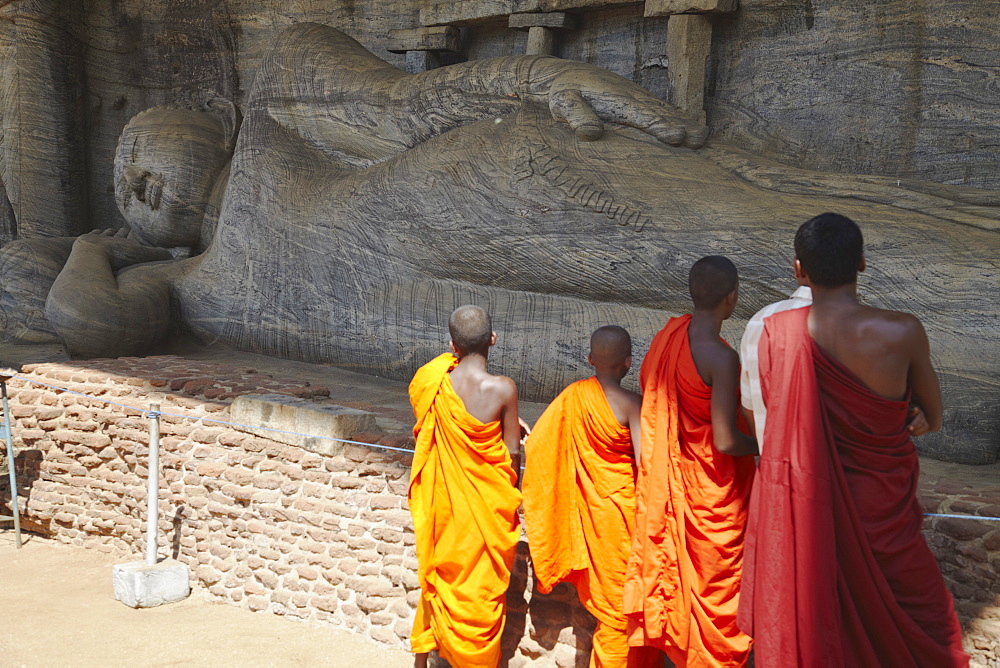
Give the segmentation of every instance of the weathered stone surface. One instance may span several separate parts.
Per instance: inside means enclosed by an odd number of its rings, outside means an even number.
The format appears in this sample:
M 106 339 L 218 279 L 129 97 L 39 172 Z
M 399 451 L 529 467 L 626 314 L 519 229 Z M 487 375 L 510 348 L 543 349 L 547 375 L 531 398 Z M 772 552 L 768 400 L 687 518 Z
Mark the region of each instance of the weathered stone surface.
M 375 416 L 369 412 L 328 404 L 316 404 L 306 400 L 280 395 L 244 395 L 235 399 L 231 407 L 231 414 L 235 423 L 242 425 L 238 429 L 277 441 L 294 445 L 323 454 L 336 454 L 343 446 L 336 441 L 309 437 L 304 435 L 312 434 L 337 439 L 351 439 L 355 433 L 372 430 L 376 427 Z
M 712 35 L 712 23 L 710 18 L 698 15 L 677 15 L 670 18 L 667 28 L 667 55 L 672 88 L 671 103 L 705 121 L 704 99 L 706 64 L 710 52 Z
M 552 55 L 554 51 L 554 41 L 555 37 L 553 29 L 544 27 L 534 26 L 529 28 L 525 51 L 526 55 Z
M 542 27 L 556 29 L 573 29 L 577 27 L 579 23 L 578 19 L 574 15 L 563 12 L 548 12 L 544 13 L 528 13 L 514 14 L 510 15 L 508 22 L 508 26 L 515 29 L 535 27 Z
M 388 50 L 392 53 L 405 53 L 411 51 L 445 51 L 458 52 L 460 48 L 460 33 L 457 28 L 450 26 L 436 26 L 431 27 L 408 29 L 396 29 L 390 31 Z
M 734 12 L 738 7 L 738 0 L 645 0 L 644 16 L 648 17 L 667 16 L 677 14 L 723 13 Z

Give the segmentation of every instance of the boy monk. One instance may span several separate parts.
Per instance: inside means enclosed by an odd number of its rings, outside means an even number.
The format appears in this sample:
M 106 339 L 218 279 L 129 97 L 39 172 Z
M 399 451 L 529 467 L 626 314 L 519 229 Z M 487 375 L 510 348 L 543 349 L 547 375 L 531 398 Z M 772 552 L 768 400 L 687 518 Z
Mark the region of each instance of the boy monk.
M 639 447 L 641 397 L 619 385 L 631 366 L 631 338 L 624 328 L 607 325 L 596 330 L 591 337 L 588 361 L 595 369 L 595 376 L 571 384 L 553 401 L 539 419 L 525 444 L 528 459 L 523 484 L 525 521 L 536 581 L 541 592 L 547 593 L 562 580 L 573 583 L 584 606 L 597 618 L 590 663 L 595 668 L 622 668 L 657 664 L 659 653 L 646 647 L 629 649 L 622 600 L 625 571 L 631 545 L 635 508 L 635 478 Z
M 623 601 L 629 622 L 630 644 L 661 648 L 677 666 L 741 666 L 747 662 L 751 640 L 736 627 L 747 504 L 754 473 L 755 441 L 737 428 L 739 363 L 736 353 L 720 337 L 721 323 L 731 315 L 738 300 L 738 276 L 734 264 L 722 256 L 708 256 L 695 263 L 689 273 L 689 289 L 694 305 L 694 314 L 671 319 L 654 338 L 642 366 L 641 463 L 638 480 L 636 524 Z
M 802 225 L 795 236 L 795 271 L 812 290 L 813 305 L 766 317 L 759 347 L 762 397 L 768 411 L 763 452 L 748 525 L 745 577 L 740 606 L 740 628 L 755 637 L 756 664 L 760 666 L 968 666 L 953 603 L 933 556 L 921 535 L 922 511 L 916 498 L 918 459 L 907 425 L 911 402 L 922 409 L 926 424 L 913 433 L 940 428 L 943 406 L 924 328 L 913 315 L 864 306 L 857 300 L 857 274 L 865 269 L 862 232 L 852 220 L 836 214 L 821 214 Z
M 506 607 L 505 598 L 519 534 L 516 511 L 522 499 L 517 484 L 520 461 L 520 434 L 516 388 L 512 379 L 487 373 L 487 355 L 496 338 L 487 312 L 475 306 L 461 306 L 450 317 L 451 350 L 418 369 L 408 389 L 416 418 L 414 433 L 416 441 L 408 498 L 414 525 L 421 596 L 411 637 L 411 646 L 416 655 L 415 666 L 426 666 L 428 652 L 435 649 L 454 666 L 493 668 L 499 664 Z

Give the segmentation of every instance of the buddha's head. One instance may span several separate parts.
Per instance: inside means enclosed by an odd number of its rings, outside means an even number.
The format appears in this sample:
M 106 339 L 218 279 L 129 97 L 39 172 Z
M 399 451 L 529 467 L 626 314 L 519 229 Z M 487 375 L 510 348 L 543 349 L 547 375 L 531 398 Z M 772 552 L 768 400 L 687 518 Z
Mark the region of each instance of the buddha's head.
M 120 211 L 132 229 L 144 243 L 164 247 L 194 247 L 200 242 L 203 219 L 217 179 L 232 155 L 239 124 L 239 114 L 233 104 L 227 100 L 211 99 L 201 110 L 157 107 L 134 116 L 124 128 L 117 147 L 114 170 L 115 197 Z

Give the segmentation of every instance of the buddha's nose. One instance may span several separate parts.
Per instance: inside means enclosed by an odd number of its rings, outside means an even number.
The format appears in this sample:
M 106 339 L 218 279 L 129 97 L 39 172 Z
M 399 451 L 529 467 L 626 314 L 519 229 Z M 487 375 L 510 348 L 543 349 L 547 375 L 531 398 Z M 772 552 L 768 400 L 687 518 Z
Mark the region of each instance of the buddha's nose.
M 139 201 L 145 201 L 147 178 L 150 173 L 146 170 L 134 165 L 128 165 L 124 171 L 124 179 L 128 187 Z

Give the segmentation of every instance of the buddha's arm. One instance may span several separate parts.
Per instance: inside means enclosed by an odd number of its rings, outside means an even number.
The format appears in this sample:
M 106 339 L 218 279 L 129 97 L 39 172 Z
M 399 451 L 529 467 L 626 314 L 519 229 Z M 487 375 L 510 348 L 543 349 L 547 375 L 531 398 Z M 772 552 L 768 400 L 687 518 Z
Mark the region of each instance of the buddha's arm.
M 77 240 L 63 269 L 52 286 L 46 304 L 46 315 L 71 357 L 113 357 L 143 353 L 165 334 L 169 321 L 170 304 L 167 272 L 127 270 L 116 276 L 114 266 L 168 259 L 170 254 L 162 249 L 146 247 L 120 238 L 85 235 Z
M 391 97 L 411 135 L 421 141 L 453 127 L 492 116 L 506 115 L 517 110 L 524 99 L 532 99 L 547 105 L 554 119 L 569 124 L 581 140 L 594 141 L 602 136 L 605 123 L 620 124 L 641 129 L 664 143 L 700 147 L 706 139 L 707 129 L 672 106 L 663 102 L 641 87 L 607 70 L 588 64 L 546 56 L 521 56 L 466 62 L 413 75 L 394 84 Z
M 628 80 L 596 66 L 545 56 L 520 56 L 465 62 L 409 76 L 372 54 L 354 40 L 329 26 L 301 24 L 289 28 L 275 41 L 258 71 L 247 114 L 252 126 L 256 108 L 340 161 L 359 167 L 368 166 L 454 128 L 487 118 L 506 116 L 516 112 L 527 99 L 547 106 L 555 120 L 568 123 L 582 140 L 596 140 L 602 135 L 605 122 L 637 127 L 665 143 L 698 147 L 706 140 L 706 128 Z

